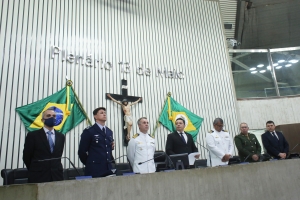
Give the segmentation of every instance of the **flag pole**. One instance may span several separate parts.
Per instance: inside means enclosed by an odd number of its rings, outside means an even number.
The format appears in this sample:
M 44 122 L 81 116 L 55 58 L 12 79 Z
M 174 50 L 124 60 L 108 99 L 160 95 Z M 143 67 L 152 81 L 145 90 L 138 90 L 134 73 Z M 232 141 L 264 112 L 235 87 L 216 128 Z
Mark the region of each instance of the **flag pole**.
M 164 103 L 160 113 L 159 116 L 159 118 L 163 110 L 165 104 L 168 100 L 169 97 L 171 97 L 171 92 L 168 92 L 167 95 L 167 97 Z M 156 123 L 156 125 L 151 135 L 154 137 L 155 137 L 155 134 L 154 134 L 157 129 L 159 125 L 159 120 L 157 120 Z
M 87 114 L 82 105 L 72 85 L 74 83 L 70 80 L 67 80 L 66 85 L 71 87 L 72 90 L 75 96 L 76 100 L 78 103 L 80 107 L 80 108 L 83 112 L 87 120 L 87 124 L 91 126 L 92 124 L 88 116 L 87 115 Z

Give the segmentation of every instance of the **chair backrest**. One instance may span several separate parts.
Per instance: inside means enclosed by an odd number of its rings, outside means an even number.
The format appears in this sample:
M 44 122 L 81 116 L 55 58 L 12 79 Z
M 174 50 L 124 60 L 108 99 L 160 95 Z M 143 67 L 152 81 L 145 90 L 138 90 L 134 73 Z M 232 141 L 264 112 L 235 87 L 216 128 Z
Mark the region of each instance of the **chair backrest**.
M 124 172 L 125 173 L 128 173 L 133 172 L 129 163 L 117 163 L 115 164 L 116 170 L 116 175 L 118 176 L 122 176 Z
M 65 169 L 64 172 L 64 180 L 74 180 L 75 178 L 75 177 L 79 176 L 83 176 L 84 174 L 84 168 L 77 168 L 78 172 L 77 173 L 76 169 L 72 168 L 67 168 L 69 169 Z M 79 171 L 79 175 L 78 173 Z
M 207 167 L 207 159 L 198 159 L 200 160 L 195 160 L 194 166 L 196 167 L 194 168 L 203 168 Z
M 18 168 L 16 169 L 5 169 L 1 170 L 1 176 L 3 179 L 3 185 L 19 184 L 23 184 L 28 183 L 28 170 L 25 168 Z
M 155 151 L 154 156 L 154 160 L 156 167 L 156 172 L 163 171 L 168 169 L 168 165 L 166 153 L 163 151 Z

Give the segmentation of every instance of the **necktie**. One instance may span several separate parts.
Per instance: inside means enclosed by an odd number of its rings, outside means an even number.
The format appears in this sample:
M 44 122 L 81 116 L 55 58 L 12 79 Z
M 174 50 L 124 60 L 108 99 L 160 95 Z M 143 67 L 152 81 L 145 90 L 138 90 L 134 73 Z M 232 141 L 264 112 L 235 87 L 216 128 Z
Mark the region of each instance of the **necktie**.
M 279 141 L 279 139 L 275 131 L 273 133 L 276 137 L 278 139 Z
M 105 128 L 103 126 L 102 130 L 105 134 Z
M 48 136 L 48 141 L 50 146 L 50 150 L 52 154 L 54 147 L 54 143 L 51 136 L 52 132 L 50 131 L 47 132 Z
M 186 144 L 186 141 L 183 135 L 183 133 L 180 133 L 181 138 L 184 143 Z

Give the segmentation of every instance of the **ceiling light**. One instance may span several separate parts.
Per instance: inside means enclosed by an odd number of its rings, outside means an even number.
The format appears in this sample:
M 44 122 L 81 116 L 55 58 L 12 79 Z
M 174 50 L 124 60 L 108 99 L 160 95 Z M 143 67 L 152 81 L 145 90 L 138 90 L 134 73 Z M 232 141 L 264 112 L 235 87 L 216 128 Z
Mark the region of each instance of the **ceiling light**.
M 285 67 L 289 67 L 293 65 L 291 64 L 286 64 Z
M 267 71 L 265 70 L 262 70 L 258 72 L 262 73 L 265 73 Z
M 253 71 L 250 73 L 254 74 L 258 72 L 257 71 Z
M 267 69 L 270 70 L 271 70 L 271 66 L 267 66 Z
M 257 68 L 253 67 L 249 69 L 250 71 L 257 70 L 255 69 Z
M 278 69 L 282 68 L 282 66 L 277 66 L 276 69 Z
M 288 61 L 291 63 L 296 63 L 300 60 L 293 59 Z
M 258 68 L 260 68 L 264 66 L 264 64 L 261 64 L 257 65 Z
M 286 61 L 284 60 L 278 60 L 278 63 L 282 63 Z
M 274 63 L 273 65 L 274 67 L 279 65 L 277 64 L 279 63 Z

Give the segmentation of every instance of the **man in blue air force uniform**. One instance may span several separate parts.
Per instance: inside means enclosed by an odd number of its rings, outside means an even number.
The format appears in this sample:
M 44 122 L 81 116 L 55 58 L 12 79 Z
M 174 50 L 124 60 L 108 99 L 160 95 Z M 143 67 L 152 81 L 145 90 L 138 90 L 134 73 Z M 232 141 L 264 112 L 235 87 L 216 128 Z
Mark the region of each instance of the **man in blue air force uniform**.
M 112 151 L 114 148 L 113 132 L 109 128 L 105 126 L 106 118 L 106 109 L 103 107 L 99 107 L 93 111 L 94 118 L 96 122 L 94 125 L 84 130 L 81 136 L 81 140 L 79 146 L 78 154 L 81 161 L 85 166 L 85 175 L 95 177 L 104 177 L 112 174 L 112 167 L 111 163 L 112 157 Z
M 152 173 L 156 171 L 156 169 L 154 161 L 155 143 L 155 139 L 147 133 L 149 129 L 149 124 L 147 118 L 143 117 L 138 120 L 138 124 L 140 132 L 134 135 L 132 139 L 129 142 L 127 152 L 127 156 L 129 160 L 134 172 L 137 173 Z

